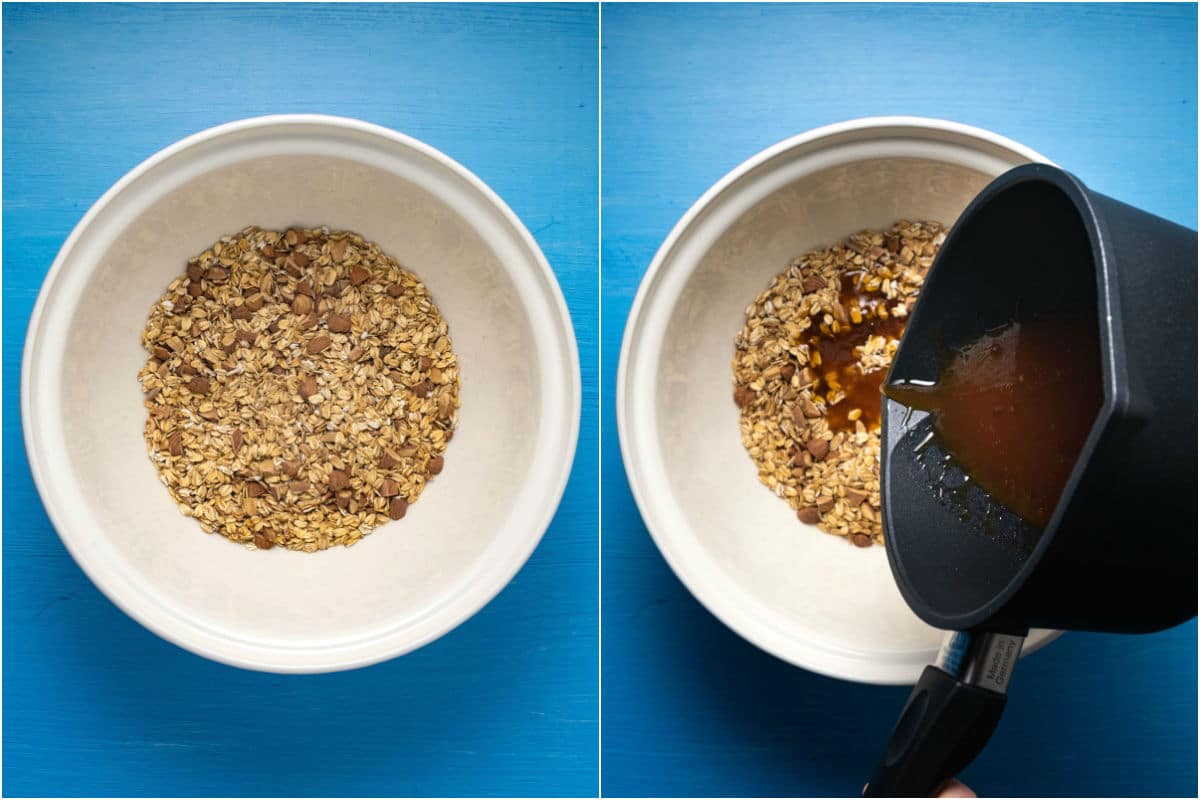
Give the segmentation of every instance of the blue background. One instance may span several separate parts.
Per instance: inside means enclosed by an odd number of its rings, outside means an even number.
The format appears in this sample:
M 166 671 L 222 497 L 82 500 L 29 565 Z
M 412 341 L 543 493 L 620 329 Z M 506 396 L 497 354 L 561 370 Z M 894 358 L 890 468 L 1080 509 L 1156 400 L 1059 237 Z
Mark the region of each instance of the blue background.
M 3 10 L 3 372 L 4 384 L 3 679 L 4 795 L 594 795 L 597 787 L 597 277 L 597 10 L 595 6 L 239 6 L 5 6 Z M 583 422 L 574 472 L 563 503 L 542 544 L 514 582 L 478 615 L 434 644 L 401 659 L 349 673 L 305 677 L 256 674 L 211 663 L 159 640 L 117 610 L 84 577 L 54 535 L 30 480 L 20 435 L 18 399 L 20 356 L 28 317 L 44 274 L 71 228 L 100 193 L 141 160 L 187 134 L 239 117 L 286 112 L 317 112 L 358 117 L 417 136 L 473 170 L 506 200 L 534 234 L 557 273 L 575 323 L 583 363 Z
M 1029 145 L 1078 174 L 1090 187 L 1194 228 L 1197 216 L 1196 6 L 936 6 L 603 6 L 602 260 L 603 496 L 603 788 L 605 795 L 857 795 L 875 762 L 908 690 L 849 684 L 792 668 L 745 643 L 708 614 L 675 579 L 649 539 L 627 488 L 618 449 L 612 390 L 625 318 L 641 277 L 659 245 L 688 206 L 728 170 L 770 144 L 816 126 L 861 116 L 903 114 L 942 117 L 991 129 Z M 1070 634 L 1021 665 L 1014 679 L 1008 710 L 994 741 L 964 776 L 976 790 L 993 795 L 1192 795 L 1197 793 L 1197 629 L 1195 622 L 1145 638 Z

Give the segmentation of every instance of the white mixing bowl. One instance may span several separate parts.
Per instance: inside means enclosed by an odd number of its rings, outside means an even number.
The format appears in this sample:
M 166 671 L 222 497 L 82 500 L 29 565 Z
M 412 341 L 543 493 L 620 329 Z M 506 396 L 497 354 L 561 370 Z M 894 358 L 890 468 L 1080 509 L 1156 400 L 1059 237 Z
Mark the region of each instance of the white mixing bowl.
M 906 606 L 892 577 L 883 547 L 862 550 L 798 522 L 792 509 L 758 481 L 754 465 L 742 445 L 730 378 L 734 336 L 744 323 L 745 308 L 795 256 L 865 228 L 884 228 L 899 219 L 934 220 L 950 226 L 969 202 L 991 179 L 1019 164 L 1047 160 L 1030 149 L 989 132 L 939 120 L 897 117 L 864 119 L 816 129 L 770 147 L 732 170 L 687 211 L 658 251 L 638 291 L 625 331 L 617 387 L 617 407 L 622 453 L 632 491 L 655 542 L 679 578 L 712 613 L 749 641 L 791 663 L 836 677 L 874 683 L 913 683 L 935 656 L 942 634 L 921 622 Z M 1037 630 L 1026 645 L 1029 653 L 1056 634 Z
M 96 585 L 126 612 L 157 634 L 195 652 L 236 666 L 284 672 L 318 672 L 365 665 L 410 651 L 459 625 L 502 589 L 531 554 L 553 516 L 571 468 L 580 413 L 580 374 L 573 332 L 558 284 L 536 243 L 509 208 L 474 175 L 433 148 L 384 128 L 348 119 L 304 115 L 254 118 L 203 131 L 163 150 L 127 174 L 92 207 L 65 242 L 45 281 L 28 330 L 22 374 L 22 416 L 30 465 L 46 509 L 67 548 Z M 309 554 L 285 551 L 254 552 L 201 530 L 196 521 L 183 517 L 158 480 L 143 443 L 144 410 L 136 373 L 146 358 L 138 339 L 152 303 L 192 256 L 217 239 L 252 224 L 271 229 L 322 225 L 353 230 L 378 243 L 425 282 L 446 318 L 461 366 L 461 411 L 444 469 L 401 521 L 386 524 L 354 546 Z

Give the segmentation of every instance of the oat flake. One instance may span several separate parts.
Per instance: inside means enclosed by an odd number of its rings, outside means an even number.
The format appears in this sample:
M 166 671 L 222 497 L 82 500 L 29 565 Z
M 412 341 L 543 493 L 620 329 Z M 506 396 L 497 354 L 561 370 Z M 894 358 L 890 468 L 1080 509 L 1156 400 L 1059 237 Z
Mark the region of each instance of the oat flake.
M 262 550 L 277 546 L 308 552 L 339 545 L 350 546 L 385 521 L 401 518 L 441 467 L 459 409 L 459 370 L 446 324 L 424 284 L 374 244 L 353 233 L 322 228 L 270 231 L 252 227 L 220 240 L 192 260 L 153 305 L 141 339 L 150 357 L 138 374 L 148 411 L 145 436 L 152 462 L 184 514 L 198 520 L 203 529 Z
M 812 344 L 877 321 L 906 317 L 945 234 L 940 223 L 899 221 L 887 231 L 862 231 L 829 248 L 811 251 L 795 259 L 746 310 L 746 324 L 736 336 L 733 364 L 734 401 L 740 409 L 741 440 L 756 465 L 760 481 L 796 510 L 799 519 L 863 547 L 882 542 L 879 481 L 880 433 L 877 425 L 864 425 L 862 409 L 845 409 L 846 394 L 835 375 L 822 367 L 819 347 Z M 871 335 L 852 350 L 858 375 L 887 369 L 898 344 L 898 335 Z M 871 302 L 847 307 L 843 293 L 846 279 Z M 836 432 L 829 425 L 834 417 L 844 421 Z

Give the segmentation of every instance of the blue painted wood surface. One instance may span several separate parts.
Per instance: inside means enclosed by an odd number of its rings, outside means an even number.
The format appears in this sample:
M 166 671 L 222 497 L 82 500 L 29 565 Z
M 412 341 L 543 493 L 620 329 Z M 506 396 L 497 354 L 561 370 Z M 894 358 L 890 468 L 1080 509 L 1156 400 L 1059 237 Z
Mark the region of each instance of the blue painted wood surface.
M 597 10 L 596 6 L 241 5 L 6 5 L 3 10 L 3 405 L 4 509 L 3 552 L 3 793 L 15 795 L 594 795 L 597 783 L 597 281 Z M 204 661 L 156 638 L 111 605 L 77 569 L 48 523 L 28 473 L 19 430 L 19 368 L 26 323 L 43 277 L 64 238 L 90 204 L 126 171 L 166 144 L 215 124 L 251 115 L 314 111 L 357 117 L 411 134 L 451 155 L 491 185 L 527 224 L 553 265 L 574 317 L 583 365 L 583 421 L 575 468 L 563 503 L 542 544 L 511 585 L 464 626 L 414 654 L 367 669 L 324 676 L 278 676 L 246 672 Z
M 603 788 L 605 795 L 857 795 L 908 690 L 854 685 L 796 670 L 748 645 L 709 615 L 675 579 L 649 539 L 628 491 L 618 450 L 612 390 L 625 317 L 642 275 L 658 246 L 691 202 L 736 164 L 774 142 L 819 125 L 861 116 L 903 114 L 942 117 L 991 129 L 1034 147 L 1079 175 L 1090 187 L 1194 228 L 1197 216 L 1196 9 L 1194 5 L 1021 6 L 897 5 L 603 6 L 602 260 L 603 690 Z M 1024 663 L 1014 679 L 1008 711 L 994 740 L 965 777 L 979 792 L 994 795 L 1193 795 L 1197 792 L 1197 629 L 1194 621 L 1175 630 L 1143 637 L 1070 634 Z

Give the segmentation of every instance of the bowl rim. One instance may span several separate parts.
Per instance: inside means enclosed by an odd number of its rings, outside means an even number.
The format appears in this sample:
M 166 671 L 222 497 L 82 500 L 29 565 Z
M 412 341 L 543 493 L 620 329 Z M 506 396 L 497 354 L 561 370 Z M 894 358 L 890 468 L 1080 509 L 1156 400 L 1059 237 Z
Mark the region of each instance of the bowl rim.
M 579 352 L 569 310 L 557 278 L 539 245 L 515 212 L 482 179 L 441 151 L 409 135 L 360 119 L 324 114 L 276 114 L 239 119 L 204 129 L 165 146 L 129 170 L 95 201 L 73 227 L 43 279 L 25 331 L 20 378 L 20 412 L 26 458 L 40 499 L 54 530 L 78 566 L 111 602 L 152 633 L 190 652 L 230 666 L 277 673 L 322 673 L 366 667 L 411 652 L 445 635 L 481 610 L 510 583 L 535 550 L 558 510 L 571 473 L 580 430 L 582 398 Z M 60 276 L 80 240 L 102 211 L 146 173 L 190 149 L 229 135 L 257 129 L 285 129 L 296 126 L 369 135 L 387 145 L 409 150 L 462 181 L 501 217 L 530 256 L 535 276 L 544 287 L 548 316 L 556 325 L 566 368 L 561 388 L 563 435 L 554 448 L 556 467 L 549 471 L 542 507 L 527 511 L 529 535 L 509 555 L 502 569 L 488 573 L 489 582 L 471 581 L 453 598 L 444 599 L 426 618 L 435 622 L 413 639 L 404 627 L 347 644 L 282 649 L 260 643 L 251 647 L 208 632 L 201 641 L 196 625 L 169 626 L 144 614 L 141 601 L 128 597 L 123 583 L 101 564 L 93 562 L 70 532 L 72 526 L 58 505 L 64 501 L 47 472 L 33 421 L 39 417 L 34 408 L 30 384 L 36 367 L 33 356 L 40 338 L 45 311 L 55 296 Z
M 862 660 L 836 656 L 807 643 L 777 634 L 774 629 L 754 622 L 744 610 L 720 592 L 708 589 L 699 576 L 690 569 L 677 541 L 682 538 L 656 519 L 654 495 L 641 481 L 639 448 L 632 439 L 630 372 L 635 350 L 652 345 L 639 335 L 646 308 L 678 244 L 709 207 L 747 175 L 768 162 L 792 150 L 813 145 L 821 140 L 852 133 L 907 129 L 918 135 L 943 133 L 1010 151 L 1033 162 L 1054 163 L 1033 149 L 986 129 L 942 119 L 914 116 L 873 116 L 853 119 L 817 127 L 781 140 L 744 160 L 719 179 L 688 208 L 659 247 L 640 282 L 626 320 L 619 358 L 616 386 L 616 413 L 620 450 L 628 484 L 645 525 L 661 555 L 684 586 L 709 612 L 749 643 L 793 665 L 834 678 L 881 685 L 903 685 L 915 683 L 919 675 L 910 675 L 893 665 L 863 666 Z M 1063 631 L 1034 631 L 1026 642 L 1022 655 L 1029 655 L 1060 636 Z

